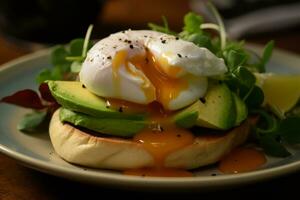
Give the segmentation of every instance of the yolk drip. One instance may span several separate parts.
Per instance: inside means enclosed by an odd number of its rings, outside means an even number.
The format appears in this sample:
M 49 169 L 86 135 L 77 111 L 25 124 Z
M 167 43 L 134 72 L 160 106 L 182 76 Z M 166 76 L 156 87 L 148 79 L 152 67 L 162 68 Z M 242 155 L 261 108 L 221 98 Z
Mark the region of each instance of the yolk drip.
M 255 170 L 261 166 L 266 162 L 266 158 L 262 152 L 252 148 L 237 148 L 223 158 L 219 164 L 219 170 L 223 172 L 224 173 L 230 173 L 228 174 L 246 172 Z
M 120 68 L 126 59 L 127 57 L 127 52 L 125 51 L 120 51 L 116 53 L 113 60 L 112 61 L 112 66 L 113 80 L 114 88 L 117 94 L 120 94 L 120 83 L 121 85 L 119 73 Z
M 149 126 L 139 133 L 134 136 L 133 140 L 138 143 L 148 151 L 153 156 L 155 164 L 154 168 L 137 169 L 124 171 L 124 174 L 152 176 L 192 176 L 192 173 L 185 170 L 175 169 L 168 169 L 164 167 L 165 158 L 171 153 L 193 143 L 194 137 L 192 133 L 187 130 L 183 129 L 177 127 L 169 121 L 171 112 L 164 109 L 168 107 L 171 100 L 175 99 L 180 93 L 182 91 L 188 88 L 188 84 L 187 80 L 176 78 L 182 69 L 174 66 L 172 67 L 168 66 L 167 60 L 163 58 L 158 61 L 155 58 L 148 50 L 145 56 L 137 56 L 127 60 L 127 51 L 120 51 L 115 56 L 112 63 L 112 69 L 115 87 L 116 90 L 120 93 L 120 85 L 121 83 L 119 73 L 121 66 L 125 67 L 126 71 L 135 77 L 139 77 L 143 79 L 144 83 L 141 87 L 148 99 L 155 99 L 157 100 L 146 106 L 115 99 L 107 99 L 107 106 L 117 109 L 122 108 L 122 112 L 145 112 L 149 113 Z M 132 63 L 138 70 L 131 67 Z M 152 85 L 155 87 L 148 87 Z M 143 73 L 147 78 L 142 75 Z
M 173 152 L 186 146 L 193 143 L 194 137 L 192 133 L 185 129 L 183 129 L 176 127 L 168 127 L 164 128 L 164 126 L 162 126 L 162 130 L 156 130 L 146 129 L 143 131 L 139 133 L 134 136 L 133 140 L 139 143 L 150 153 L 151 153 L 154 158 L 156 166 L 163 167 L 166 156 Z
M 127 72 L 131 74 L 134 77 L 138 77 L 142 79 L 144 83 L 140 86 L 143 91 L 148 101 L 154 99 L 159 102 L 166 108 L 168 108 L 170 101 L 174 99 L 184 90 L 188 89 L 188 81 L 181 78 L 177 78 L 178 74 L 182 71 L 182 68 L 174 66 L 171 67 L 168 63 L 167 59 L 163 56 L 158 60 L 148 51 L 146 51 L 146 56 L 139 55 L 134 57 L 127 60 L 127 51 L 120 51 L 116 53 L 112 62 L 112 68 L 114 83 L 114 88 L 117 92 L 117 94 L 120 94 L 120 85 L 121 83 L 119 73 L 121 66 L 124 66 Z M 141 71 L 139 71 L 129 66 L 132 64 Z M 154 87 L 154 89 L 151 85 L 147 79 L 148 78 Z M 146 78 L 141 74 L 144 74 L 147 78 Z
M 170 101 L 174 99 L 184 90 L 188 89 L 188 81 L 184 79 L 178 78 L 174 78 L 177 74 L 181 72 L 181 68 L 173 66 L 174 67 L 163 68 L 168 69 L 167 74 L 163 71 L 160 64 L 151 53 L 147 50 L 146 57 L 147 58 L 139 56 L 133 58 L 129 61 L 142 71 L 154 86 L 156 90 L 156 100 L 160 103 L 167 109 Z M 147 92 L 145 90 L 145 95 Z
M 155 166 L 151 168 L 132 169 L 124 171 L 124 174 L 130 175 L 143 176 L 148 176 L 171 177 L 189 177 L 194 175 L 192 173 L 182 169 L 165 168 L 164 166 L 165 158 L 171 153 L 193 143 L 194 137 L 192 133 L 187 130 L 183 129 L 171 125 L 162 126 L 161 130 L 155 129 L 147 128 L 141 132 L 134 136 L 133 140 L 141 144 L 143 148 L 147 150 L 154 158 Z
M 167 59 L 167 56 L 171 55 L 173 53 L 164 53 L 166 54 L 162 54 L 162 56 L 155 62 L 159 64 L 159 66 L 158 70 L 161 71 L 166 74 L 170 77 L 175 78 L 182 72 L 182 68 L 180 67 L 172 66 L 171 68 Z

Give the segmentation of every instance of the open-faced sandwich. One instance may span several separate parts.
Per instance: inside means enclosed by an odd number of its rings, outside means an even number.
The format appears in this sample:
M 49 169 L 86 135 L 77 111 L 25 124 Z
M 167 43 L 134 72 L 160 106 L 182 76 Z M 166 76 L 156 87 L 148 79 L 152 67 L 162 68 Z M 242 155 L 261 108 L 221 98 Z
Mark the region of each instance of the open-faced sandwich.
M 217 17 L 219 24 L 203 23 L 202 17 L 192 13 L 187 14 L 184 20 L 185 25 L 183 31 L 179 34 L 169 30 L 167 23 L 164 28 L 153 24 L 149 26 L 154 30 L 128 30 L 116 33 L 98 41 L 87 52 L 90 29 L 84 42 L 73 41 L 70 48 L 60 47 L 54 51 L 53 57 L 60 55 L 61 62 L 55 67 L 64 66 L 63 70 L 58 70 L 61 76 L 55 76 L 55 70 L 42 72 L 39 77 L 40 82 L 45 80 L 53 97 L 45 98 L 57 109 L 57 103 L 61 106 L 53 113 L 53 107 L 47 109 L 50 116 L 49 132 L 52 144 L 58 155 L 68 162 L 89 167 L 122 170 L 126 174 L 149 176 L 193 176 L 188 170 L 216 163 L 224 158 L 237 147 L 245 143 L 251 132 L 266 152 L 276 156 L 290 155 L 281 143 L 292 140 L 277 133 L 281 125 L 294 124 L 299 118 L 295 109 L 300 93 L 292 84 L 300 84 L 299 76 L 289 77 L 264 74 L 264 66 L 270 57 L 273 43 L 268 44 L 261 58 L 244 48 L 243 44 L 227 40 L 223 24 L 215 10 L 211 7 Z M 232 172 L 252 170 L 265 163 L 265 158 L 261 152 L 253 149 L 246 149 L 234 153 L 236 157 L 248 160 L 248 165 L 234 168 L 228 161 L 222 165 L 224 171 Z M 272 101 L 272 88 L 267 82 L 274 83 L 287 80 L 293 83 L 287 86 L 293 93 L 298 92 L 288 103 Z M 212 29 L 218 32 L 218 36 L 213 37 L 205 29 Z M 7 97 L 1 101 L 10 102 Z M 264 93 L 268 95 L 264 102 Z

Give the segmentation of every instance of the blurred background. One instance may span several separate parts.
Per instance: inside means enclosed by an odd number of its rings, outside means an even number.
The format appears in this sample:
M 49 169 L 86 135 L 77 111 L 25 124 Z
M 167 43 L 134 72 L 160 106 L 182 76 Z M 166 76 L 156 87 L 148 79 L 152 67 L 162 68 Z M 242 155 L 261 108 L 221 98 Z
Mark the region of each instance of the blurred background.
M 57 43 L 66 43 L 72 39 L 78 37 L 84 37 L 85 32 L 89 24 L 95 24 L 95 28 L 93 34 L 93 38 L 97 39 L 106 36 L 110 33 L 130 28 L 133 29 L 146 29 L 149 22 L 161 23 L 161 16 L 166 16 L 172 29 L 179 31 L 182 26 L 182 19 L 185 13 L 192 10 L 205 16 L 208 21 L 212 21 L 213 19 L 205 6 L 205 0 L 95 0 L 28 0 L 24 1 L 14 0 L 0 0 L 0 64 L 11 59 L 38 49 L 47 47 Z M 300 0 L 212 0 L 219 10 L 223 17 L 230 37 L 234 39 L 245 38 L 247 41 L 257 43 L 266 43 L 269 39 L 274 39 L 277 47 L 300 53 L 300 49 L 298 45 L 300 41 Z

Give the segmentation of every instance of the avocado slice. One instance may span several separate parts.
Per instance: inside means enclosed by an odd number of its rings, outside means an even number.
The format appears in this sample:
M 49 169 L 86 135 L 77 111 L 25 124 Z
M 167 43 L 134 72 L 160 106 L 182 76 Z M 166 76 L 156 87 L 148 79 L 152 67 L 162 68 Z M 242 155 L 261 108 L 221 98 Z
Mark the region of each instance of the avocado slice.
M 196 101 L 196 102 L 186 108 L 183 109 L 177 112 L 173 115 L 171 120 L 178 126 L 184 128 L 190 128 L 194 126 L 197 122 L 198 116 L 198 101 Z
M 106 117 L 110 118 L 114 118 L 138 120 L 145 120 L 145 113 L 136 113 L 132 114 L 124 113 L 114 109 L 108 108 L 104 99 L 98 96 L 93 94 L 83 87 L 81 83 L 76 81 L 48 81 L 48 85 L 51 92 L 53 96 L 62 107 L 78 112 L 86 114 L 91 116 L 103 118 Z
M 234 101 L 236 109 L 236 119 L 235 124 L 236 126 L 240 125 L 242 121 L 243 121 L 247 118 L 248 114 L 248 110 L 246 104 L 244 102 L 237 94 L 233 93 L 232 94 Z
M 204 98 L 197 102 L 198 106 L 198 112 L 199 112 L 197 121 L 197 125 L 203 127 L 222 130 L 226 130 L 233 127 L 236 121 L 236 108 L 234 100 L 232 93 L 228 87 L 223 83 L 211 83 L 206 94 Z
M 127 137 L 131 137 L 143 129 L 146 125 L 145 121 L 132 120 L 122 119 L 100 118 L 95 117 L 91 116 L 81 113 L 79 113 L 69 110 L 65 108 L 60 108 L 59 112 L 60 120 L 63 122 L 68 122 L 72 124 L 77 126 L 82 127 L 105 134 L 107 134 L 115 136 Z

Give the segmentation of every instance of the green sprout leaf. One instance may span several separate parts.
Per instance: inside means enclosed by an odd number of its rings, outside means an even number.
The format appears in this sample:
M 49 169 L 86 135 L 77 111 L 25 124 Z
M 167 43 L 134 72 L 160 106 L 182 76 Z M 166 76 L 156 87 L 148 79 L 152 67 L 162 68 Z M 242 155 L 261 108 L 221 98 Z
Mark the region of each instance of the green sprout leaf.
M 269 42 L 268 42 L 265 47 L 263 53 L 262 57 L 260 61 L 257 66 L 258 69 L 261 73 L 266 71 L 265 66 L 270 59 L 273 51 L 274 46 L 274 42 L 273 40 Z
M 169 29 L 168 22 L 165 16 L 162 16 L 163 26 L 158 25 L 153 23 L 148 23 L 148 27 L 152 30 L 159 32 L 160 32 L 172 35 L 177 35 L 177 33 Z
M 210 2 L 207 3 L 208 8 L 209 8 L 216 19 L 217 22 L 219 27 L 220 37 L 221 50 L 224 50 L 226 46 L 226 32 L 225 28 L 224 23 L 219 13 L 214 5 Z
M 192 12 L 190 12 L 184 16 L 184 25 L 183 30 L 191 34 L 196 33 L 202 32 L 201 28 L 200 27 L 203 22 L 203 18 L 199 15 L 196 14 Z
M 240 66 L 233 72 L 235 76 L 239 79 L 240 83 L 247 87 L 248 88 L 252 88 L 254 85 L 256 81 L 256 78 L 247 68 Z
M 30 133 L 30 132 L 34 132 L 44 121 L 45 120 L 47 115 L 47 111 L 45 111 L 39 112 L 35 111 L 31 113 L 25 115 L 19 123 L 17 127 L 19 131 Z
M 277 141 L 275 137 L 268 135 L 262 135 L 264 136 L 259 136 L 259 142 L 261 146 L 264 150 L 265 153 L 272 156 L 277 157 L 286 157 L 290 155 L 292 155 L 287 150 L 281 143 Z
M 247 55 L 243 52 L 239 52 L 235 50 L 229 50 L 228 54 L 227 55 L 227 64 L 229 68 L 230 71 L 234 71 L 237 67 L 242 65 L 246 62 L 247 58 Z
M 64 73 L 62 68 L 60 67 L 55 67 L 51 69 L 45 69 L 40 72 L 36 78 L 36 82 L 39 84 L 40 84 L 46 81 L 47 80 L 61 80 L 63 79 L 63 75 Z
M 196 33 L 186 36 L 186 40 L 194 43 L 195 44 L 200 47 L 204 47 L 212 51 L 213 51 L 213 47 L 212 45 L 210 36 L 203 34 Z
M 84 58 L 86 57 L 89 46 L 89 43 L 91 35 L 93 29 L 93 25 L 90 25 L 88 28 L 87 32 L 86 33 L 83 45 L 82 52 L 81 56 Z
M 69 63 L 70 62 L 65 59 L 68 55 L 69 57 L 69 53 L 66 50 L 62 45 L 59 45 L 55 47 L 54 48 L 51 54 L 51 62 L 54 66 L 57 65 L 68 65 Z
M 70 45 L 70 56 L 74 57 L 78 56 L 76 57 L 81 57 L 82 55 L 83 47 L 84 43 L 84 39 L 80 38 L 76 39 L 75 39 L 71 41 L 69 47 Z
M 281 121 L 279 130 L 278 131 L 279 135 L 280 134 L 284 141 L 285 141 L 290 144 L 295 144 L 300 143 L 300 117 L 289 117 L 291 118 L 287 118 Z
M 82 63 L 77 61 L 74 61 L 71 65 L 71 72 L 75 73 L 79 73 L 81 69 L 82 65 Z
M 250 109 L 257 108 L 261 106 L 264 100 L 264 94 L 262 90 L 258 86 L 254 86 L 245 94 L 243 99 L 245 102 L 249 110 Z
M 257 109 L 259 110 L 253 110 L 252 113 L 257 114 L 261 117 L 255 129 L 257 138 L 261 146 L 261 147 L 265 150 L 263 151 L 269 155 L 277 157 L 285 157 L 290 155 L 290 154 L 287 150 L 282 143 L 282 140 L 280 136 L 277 131 L 279 126 L 277 119 L 272 115 L 261 109 Z

